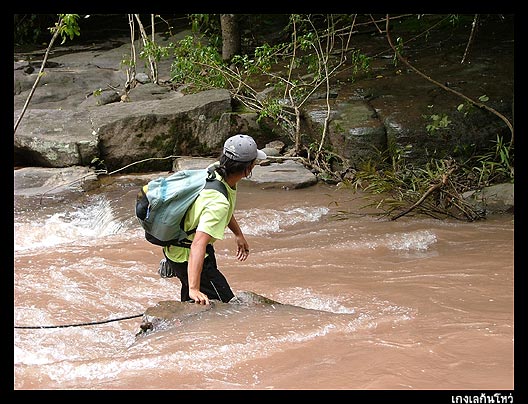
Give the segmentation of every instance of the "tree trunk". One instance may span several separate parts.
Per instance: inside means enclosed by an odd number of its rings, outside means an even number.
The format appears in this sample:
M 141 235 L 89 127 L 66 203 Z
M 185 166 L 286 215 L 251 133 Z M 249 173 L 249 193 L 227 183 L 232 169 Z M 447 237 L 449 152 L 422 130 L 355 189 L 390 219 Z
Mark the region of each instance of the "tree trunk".
M 236 14 L 221 14 L 220 18 L 222 35 L 222 40 L 223 44 L 222 49 L 222 58 L 224 61 L 228 61 L 234 56 L 240 52 L 240 42 L 241 44 L 238 22 Z

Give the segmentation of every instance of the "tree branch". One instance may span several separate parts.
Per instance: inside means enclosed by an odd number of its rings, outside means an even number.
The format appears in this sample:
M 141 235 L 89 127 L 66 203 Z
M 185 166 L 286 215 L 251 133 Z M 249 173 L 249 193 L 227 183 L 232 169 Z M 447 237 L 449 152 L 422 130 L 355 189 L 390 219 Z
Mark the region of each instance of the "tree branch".
M 463 57 L 460 64 L 464 64 L 469 50 L 470 45 L 472 44 L 478 21 L 478 14 L 475 14 L 474 19 L 472 23 L 472 27 L 470 35 Z
M 51 49 L 54 43 L 60 32 L 59 28 L 64 20 L 61 17 L 56 25 L 56 28 L 53 36 L 48 46 L 39 72 L 31 90 L 29 94 L 23 107 L 22 111 L 15 124 L 14 129 L 14 134 L 16 131 L 22 118 L 37 87 L 43 74 L 46 63 Z
M 423 203 L 428 196 L 436 190 L 442 187 L 447 181 L 450 174 L 454 171 L 454 167 L 451 167 L 446 173 L 442 174 L 442 180 L 437 183 L 430 186 L 428 190 L 424 193 L 420 199 L 410 207 L 402 212 L 390 219 L 393 221 L 407 214 Z

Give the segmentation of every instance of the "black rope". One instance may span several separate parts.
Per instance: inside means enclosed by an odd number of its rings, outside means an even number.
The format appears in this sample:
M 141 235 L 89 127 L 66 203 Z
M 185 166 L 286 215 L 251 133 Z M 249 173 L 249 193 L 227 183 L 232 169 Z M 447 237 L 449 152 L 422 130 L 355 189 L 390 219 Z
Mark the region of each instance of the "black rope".
M 96 322 L 92 322 L 76 324 L 63 325 L 49 326 L 14 326 L 15 329 L 39 329 L 56 328 L 60 328 L 75 327 L 93 325 L 102 324 L 116 321 L 120 321 L 129 319 L 136 318 L 143 316 L 143 314 L 138 314 L 136 315 L 135 315 L 124 317 L 119 318 Z

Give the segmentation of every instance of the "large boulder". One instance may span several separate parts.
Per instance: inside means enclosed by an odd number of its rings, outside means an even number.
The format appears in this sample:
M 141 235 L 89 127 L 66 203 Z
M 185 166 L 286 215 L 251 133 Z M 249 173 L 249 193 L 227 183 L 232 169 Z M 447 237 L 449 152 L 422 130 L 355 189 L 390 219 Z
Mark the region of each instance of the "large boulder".
M 111 171 L 131 165 L 130 171 L 171 170 L 171 161 L 165 158 L 172 155 L 208 156 L 220 154 L 224 140 L 236 133 L 251 133 L 259 144 L 274 139 L 272 134 L 258 134 L 257 114 L 233 113 L 229 91 L 221 89 L 186 95 L 173 88 L 170 82 L 170 59 L 158 62 L 159 84 L 150 83 L 146 69 L 139 64 L 136 69 L 137 82 L 125 96 L 124 89 L 127 77 L 121 62 L 130 56 L 130 45 L 125 37 L 109 46 L 90 44 L 82 48 L 61 49 L 61 53 L 52 54 L 18 126 L 14 138 L 15 165 L 51 167 L 89 166 L 95 161 Z M 39 73 L 43 51 L 17 56 L 14 66 L 14 120 L 18 121 Z M 176 41 L 189 33 L 183 30 L 171 38 L 157 37 L 157 43 L 161 45 Z M 142 46 L 136 40 L 136 49 Z

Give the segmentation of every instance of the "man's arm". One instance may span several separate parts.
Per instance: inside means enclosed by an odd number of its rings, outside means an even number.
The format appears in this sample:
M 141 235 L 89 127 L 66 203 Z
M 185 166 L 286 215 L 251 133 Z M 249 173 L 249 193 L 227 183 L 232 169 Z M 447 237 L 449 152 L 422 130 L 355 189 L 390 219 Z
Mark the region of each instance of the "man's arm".
M 203 265 L 206 252 L 206 247 L 211 239 L 210 235 L 201 231 L 197 231 L 191 245 L 188 266 L 189 296 L 192 299 L 197 303 L 202 304 L 209 304 L 209 300 L 207 296 L 200 291 L 200 282 Z
M 244 236 L 235 218 L 234 214 L 233 214 L 228 225 L 229 229 L 232 231 L 235 236 L 237 247 L 237 251 L 236 258 L 241 261 L 245 261 L 249 254 L 249 245 Z

